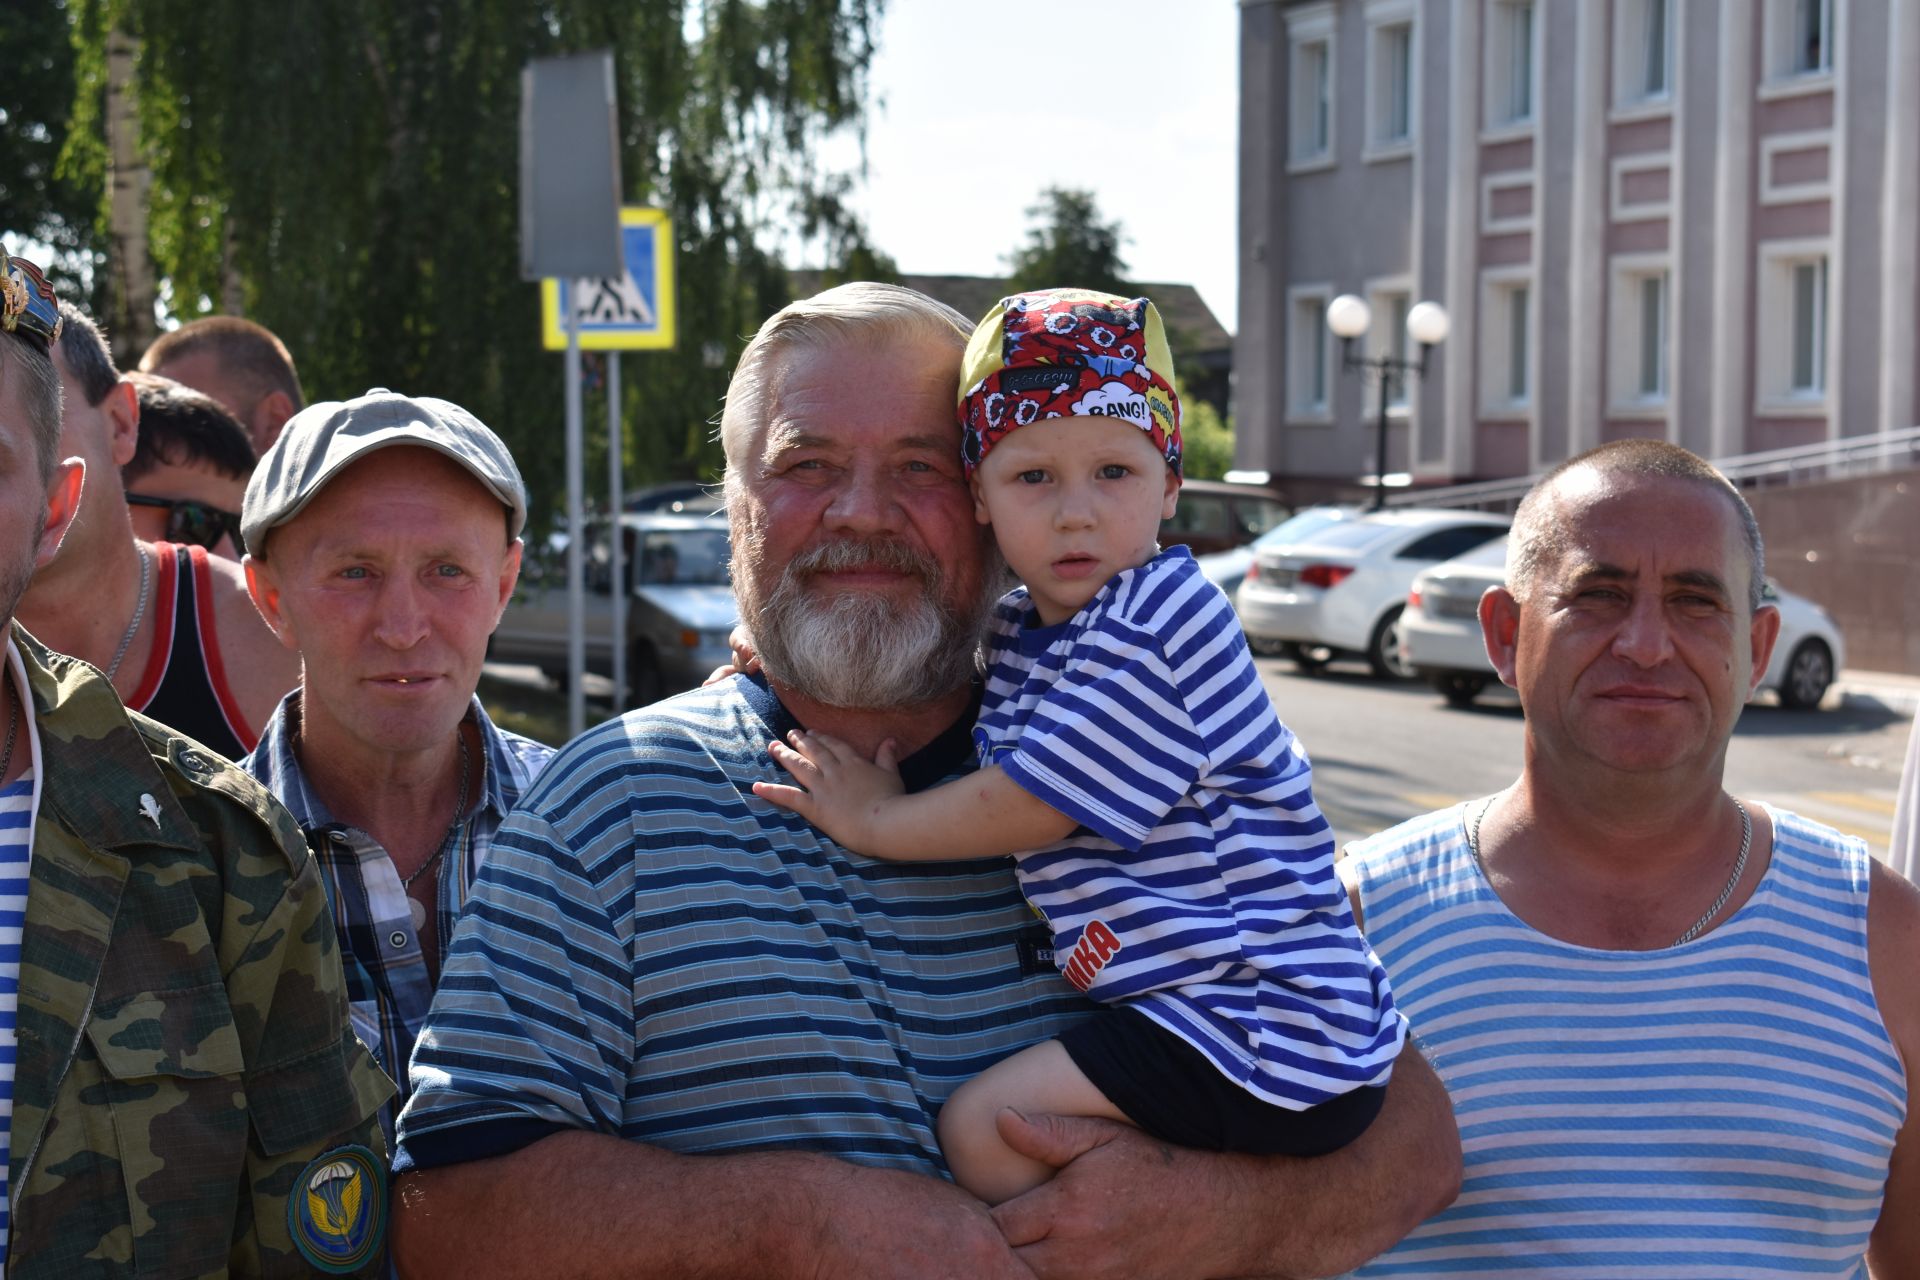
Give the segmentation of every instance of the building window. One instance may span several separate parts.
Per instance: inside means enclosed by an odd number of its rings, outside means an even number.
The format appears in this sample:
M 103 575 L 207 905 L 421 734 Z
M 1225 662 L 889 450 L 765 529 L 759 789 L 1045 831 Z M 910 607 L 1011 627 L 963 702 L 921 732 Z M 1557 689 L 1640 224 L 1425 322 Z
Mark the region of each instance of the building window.
M 1318 6 L 1289 15 L 1288 27 L 1290 51 L 1289 134 L 1289 166 L 1295 168 L 1320 165 L 1332 162 L 1335 117 L 1334 83 L 1335 51 L 1332 6 Z
M 1789 389 L 1794 395 L 1819 396 L 1825 393 L 1827 261 L 1822 257 L 1811 261 L 1796 262 L 1791 265 L 1791 363 Z
M 1673 5 L 1667 0 L 1619 0 L 1615 7 L 1615 37 L 1616 103 L 1622 107 L 1665 101 L 1671 96 L 1672 87 Z
M 1535 6 L 1532 0 L 1494 0 L 1489 11 L 1484 82 L 1486 86 L 1486 125 L 1491 130 L 1530 124 L 1535 117 L 1536 89 L 1536 49 Z
M 1637 282 L 1639 331 L 1636 356 L 1637 364 L 1636 390 L 1642 399 L 1664 400 L 1667 389 L 1667 368 L 1666 357 L 1668 276 L 1663 273 L 1642 278 Z
M 1332 336 L 1326 325 L 1325 312 L 1332 293 L 1324 285 L 1290 289 L 1288 352 L 1288 396 L 1289 418 L 1297 420 L 1324 421 L 1330 418 L 1331 348 Z
M 1375 21 L 1370 27 L 1369 86 L 1369 150 L 1379 153 L 1396 152 L 1405 148 L 1413 139 L 1413 91 L 1414 27 L 1411 16 Z M 1393 14 L 1412 12 L 1395 5 Z
M 1369 357 L 1390 357 L 1402 363 L 1408 359 L 1410 342 L 1406 329 L 1407 314 L 1411 306 L 1411 294 L 1406 288 L 1377 286 L 1369 290 L 1368 300 L 1372 318 L 1365 340 Z M 1389 412 L 1403 412 L 1409 405 L 1408 377 L 1397 373 L 1386 381 Z M 1380 379 L 1369 379 L 1369 399 L 1366 407 L 1369 414 L 1377 413 Z
M 1759 329 L 1759 392 L 1762 406 L 1786 411 L 1824 405 L 1831 387 L 1829 378 L 1831 297 L 1829 263 L 1825 245 L 1764 245 L 1756 310 Z
M 1617 272 L 1611 308 L 1611 401 L 1615 409 L 1628 411 L 1666 406 L 1669 394 L 1670 274 L 1664 262 L 1645 262 Z
M 1531 403 L 1532 361 L 1532 318 L 1530 281 L 1520 278 L 1495 278 L 1488 281 L 1482 334 L 1482 397 L 1484 409 L 1495 413 L 1525 411 Z
M 1832 71 L 1834 64 L 1834 9 L 1832 0 L 1769 0 L 1766 21 L 1766 35 L 1770 48 L 1767 61 L 1774 79 L 1824 75 Z

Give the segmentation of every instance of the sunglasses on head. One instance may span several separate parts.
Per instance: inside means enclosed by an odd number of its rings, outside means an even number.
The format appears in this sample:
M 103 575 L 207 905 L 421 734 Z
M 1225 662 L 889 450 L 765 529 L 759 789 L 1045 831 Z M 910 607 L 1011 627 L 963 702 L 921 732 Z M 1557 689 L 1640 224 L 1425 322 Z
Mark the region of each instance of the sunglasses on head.
M 196 545 L 211 550 L 226 536 L 230 536 L 237 552 L 245 554 L 240 515 L 195 500 L 166 498 L 135 494 L 126 494 L 129 505 L 167 509 L 168 517 L 164 536 L 166 541 Z

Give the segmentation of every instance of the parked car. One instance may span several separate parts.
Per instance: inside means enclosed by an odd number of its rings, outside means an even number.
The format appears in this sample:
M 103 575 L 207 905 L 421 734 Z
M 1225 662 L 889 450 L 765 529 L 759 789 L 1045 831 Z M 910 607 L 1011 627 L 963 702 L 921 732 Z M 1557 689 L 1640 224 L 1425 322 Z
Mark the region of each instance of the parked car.
M 623 505 L 628 512 L 667 514 L 701 514 L 720 509 L 724 504 L 719 485 L 690 481 L 677 481 L 647 486 L 626 496 Z
M 1477 619 L 1478 602 L 1486 589 L 1505 581 L 1505 538 L 1421 573 L 1412 585 L 1400 629 L 1403 658 L 1419 677 L 1431 684 L 1452 706 L 1467 707 L 1495 678 Z M 1841 669 L 1845 652 L 1843 637 L 1827 612 L 1810 600 L 1785 591 L 1768 578 L 1762 597 L 1781 611 L 1782 629 L 1760 688 L 1773 690 L 1784 708 L 1816 708 Z
M 1422 571 L 1414 578 L 1399 630 L 1403 664 L 1442 695 L 1450 706 L 1467 707 L 1495 679 L 1478 620 L 1479 601 L 1488 587 L 1504 584 L 1507 540 L 1503 535 L 1448 562 Z
M 1399 508 L 1368 513 L 1326 524 L 1297 543 L 1261 549 L 1256 555 L 1238 591 L 1239 612 L 1250 642 L 1277 645 L 1305 671 L 1316 671 L 1335 657 L 1351 653 L 1364 658 L 1378 677 L 1405 679 L 1413 674 L 1402 660 L 1397 632 L 1411 581 L 1422 568 L 1451 559 L 1504 533 L 1510 522 L 1505 516 L 1449 509 Z
M 728 637 L 738 617 L 730 579 L 728 529 L 723 512 L 704 515 L 623 514 L 621 521 L 626 559 L 622 570 L 629 586 L 626 622 L 630 705 L 642 705 L 699 684 L 714 667 L 730 660 Z M 537 665 L 550 677 L 564 683 L 567 672 L 568 611 L 564 540 L 560 551 L 548 553 L 529 566 L 491 641 L 491 660 Z M 610 549 L 605 521 L 589 526 L 586 548 L 586 664 L 589 672 L 612 674 Z
M 1335 522 L 1358 514 L 1360 509 L 1352 506 L 1323 505 L 1302 508 L 1250 543 L 1225 550 L 1206 554 L 1195 553 L 1196 563 L 1206 577 L 1233 598 L 1260 549 L 1282 546 L 1303 541 L 1307 535 Z
M 1175 515 L 1161 524 L 1158 540 L 1163 547 L 1187 545 L 1196 557 L 1248 544 L 1286 518 L 1291 510 L 1279 491 L 1253 485 L 1191 479 L 1182 483 Z
M 1844 639 L 1830 615 L 1819 604 L 1780 588 L 1771 578 L 1767 580 L 1763 597 L 1778 607 L 1782 620 L 1780 633 L 1761 688 L 1774 690 L 1782 707 L 1798 709 L 1818 707 L 1845 663 Z

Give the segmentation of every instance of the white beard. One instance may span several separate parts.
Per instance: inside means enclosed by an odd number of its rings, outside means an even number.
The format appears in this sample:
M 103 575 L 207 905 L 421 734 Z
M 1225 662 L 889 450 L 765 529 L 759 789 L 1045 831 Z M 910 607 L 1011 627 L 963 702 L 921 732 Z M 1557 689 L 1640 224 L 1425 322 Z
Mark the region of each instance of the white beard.
M 753 598 L 751 591 L 741 591 L 741 608 L 764 668 L 774 679 L 821 703 L 835 707 L 869 709 L 907 707 L 933 701 L 966 684 L 977 671 L 977 651 L 989 600 L 984 594 L 961 614 L 941 604 L 945 576 L 937 561 L 900 542 L 884 539 L 841 540 L 815 548 L 789 564 L 764 602 Z M 822 598 L 809 593 L 807 582 L 817 572 L 875 562 L 918 575 L 924 587 L 918 596 L 903 605 L 881 595 L 853 592 Z

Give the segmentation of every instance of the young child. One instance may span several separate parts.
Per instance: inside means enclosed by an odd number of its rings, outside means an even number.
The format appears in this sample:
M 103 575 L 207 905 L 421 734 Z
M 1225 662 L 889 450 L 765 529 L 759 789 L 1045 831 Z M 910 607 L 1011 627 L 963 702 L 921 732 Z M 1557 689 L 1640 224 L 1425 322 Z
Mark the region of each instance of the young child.
M 1380 965 L 1357 930 L 1333 865 L 1331 830 L 1312 800 L 1310 765 L 1263 690 L 1231 605 L 1182 548 L 1161 552 L 1155 538 L 1180 488 L 1181 439 L 1170 352 L 1153 304 L 1064 288 L 1005 298 L 976 328 L 966 352 L 960 395 L 964 459 L 977 509 L 1021 582 L 995 609 L 984 701 L 975 727 L 979 772 L 926 792 L 904 795 L 889 742 L 870 763 L 827 735 L 799 733 L 769 750 L 800 786 L 756 784 L 756 794 L 799 813 L 849 849 L 883 859 L 940 860 L 1015 854 L 1022 890 L 1053 932 L 1056 961 L 1073 986 L 1112 1006 L 1060 1038 L 1012 1055 L 961 1087 L 940 1114 L 939 1137 L 958 1183 L 993 1204 L 1045 1182 L 1053 1170 L 1006 1147 L 995 1127 L 1001 1109 L 1110 1117 L 1182 1146 L 1270 1154 L 1314 1155 L 1346 1145 L 1372 1121 L 1405 1032 Z

